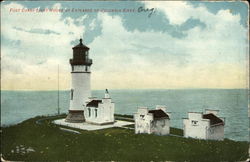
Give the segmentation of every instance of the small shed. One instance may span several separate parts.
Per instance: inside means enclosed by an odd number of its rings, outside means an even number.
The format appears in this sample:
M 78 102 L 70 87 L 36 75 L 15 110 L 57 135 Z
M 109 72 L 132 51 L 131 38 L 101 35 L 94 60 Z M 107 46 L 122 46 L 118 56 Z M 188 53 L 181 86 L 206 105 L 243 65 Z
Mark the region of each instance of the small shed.
M 184 118 L 183 121 L 184 131 L 184 135 L 185 137 L 189 137 L 201 139 L 224 140 L 224 131 L 225 119 L 217 116 L 217 115 L 219 111 L 217 110 L 206 110 L 204 114 L 200 112 L 189 112 L 188 114 L 188 118 Z
M 148 108 L 146 107 L 139 107 L 137 113 L 134 114 L 135 126 L 135 133 L 137 134 L 144 133 L 161 135 L 165 135 L 169 134 L 170 130 L 170 121 L 169 114 L 166 113 L 166 107 L 164 106 L 157 106 L 155 110 L 148 110 Z
M 100 100 L 92 98 L 86 104 L 85 111 L 84 109 L 84 114 L 86 121 L 86 122 L 94 124 L 102 125 L 106 124 L 110 124 L 114 123 L 114 112 L 115 106 L 114 102 L 112 102 L 111 98 L 110 98 L 108 90 L 106 88 L 105 97 Z

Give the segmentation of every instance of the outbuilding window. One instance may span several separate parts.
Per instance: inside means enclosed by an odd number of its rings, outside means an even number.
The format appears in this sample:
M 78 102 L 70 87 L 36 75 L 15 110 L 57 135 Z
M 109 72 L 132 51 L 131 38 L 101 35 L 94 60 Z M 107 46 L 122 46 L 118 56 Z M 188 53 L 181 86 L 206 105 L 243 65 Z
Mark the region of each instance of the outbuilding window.
M 95 117 L 97 117 L 97 109 L 95 109 Z
M 162 125 L 160 126 L 164 127 L 166 124 L 164 119 L 162 122 Z
M 90 118 L 91 114 L 91 110 L 92 109 L 88 108 L 89 116 Z
M 71 100 L 73 100 L 73 94 L 74 90 L 72 88 L 71 90 Z
M 142 120 L 146 120 L 144 118 L 145 115 L 140 115 L 140 117 Z
M 198 121 L 194 120 L 191 121 L 191 122 L 193 126 L 194 126 L 198 125 Z
M 214 133 L 214 129 L 210 128 L 209 130 L 212 135 Z

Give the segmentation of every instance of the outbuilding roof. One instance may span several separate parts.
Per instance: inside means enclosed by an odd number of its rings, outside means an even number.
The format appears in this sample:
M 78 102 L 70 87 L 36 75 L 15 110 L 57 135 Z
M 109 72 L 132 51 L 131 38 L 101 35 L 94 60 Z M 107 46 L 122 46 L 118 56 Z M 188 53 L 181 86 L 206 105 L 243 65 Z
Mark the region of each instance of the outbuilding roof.
M 97 108 L 99 103 L 103 102 L 101 101 L 103 100 L 93 100 L 89 102 L 89 104 L 88 102 L 86 106 L 89 107 L 96 107 Z
M 210 119 L 210 125 L 213 125 L 224 124 L 223 120 L 214 115 L 215 114 L 210 113 L 208 114 L 204 114 L 203 117 L 205 119 Z
M 169 117 L 163 110 L 159 109 L 160 110 L 149 110 L 149 113 L 152 113 L 155 120 L 156 119 L 165 118 L 169 119 Z

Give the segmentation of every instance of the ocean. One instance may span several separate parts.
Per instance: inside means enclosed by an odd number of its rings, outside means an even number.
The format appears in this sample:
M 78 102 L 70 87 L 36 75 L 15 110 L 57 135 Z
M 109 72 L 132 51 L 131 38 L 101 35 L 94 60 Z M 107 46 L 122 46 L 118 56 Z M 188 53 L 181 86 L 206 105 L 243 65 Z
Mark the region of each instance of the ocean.
M 171 112 L 171 127 L 182 128 L 182 118 L 187 117 L 187 112 L 201 112 L 207 109 L 213 109 L 220 110 L 219 116 L 226 118 L 225 131 L 225 138 L 227 138 L 239 141 L 249 141 L 249 137 L 248 98 L 248 91 L 245 89 L 196 89 L 164 90 L 153 90 L 150 89 L 146 90 L 108 90 L 115 104 L 115 113 L 120 114 L 127 114 L 131 115 L 137 111 L 137 107 L 143 106 L 153 110 L 156 105 L 167 105 L 167 112 Z M 1 126 L 6 126 L 16 124 L 33 117 L 40 115 L 51 115 L 57 113 L 57 97 L 58 99 L 57 91 L 1 91 Z M 69 91 L 60 91 L 59 96 L 60 113 L 67 113 L 69 105 Z M 100 98 L 104 97 L 104 90 L 92 90 L 92 96 Z

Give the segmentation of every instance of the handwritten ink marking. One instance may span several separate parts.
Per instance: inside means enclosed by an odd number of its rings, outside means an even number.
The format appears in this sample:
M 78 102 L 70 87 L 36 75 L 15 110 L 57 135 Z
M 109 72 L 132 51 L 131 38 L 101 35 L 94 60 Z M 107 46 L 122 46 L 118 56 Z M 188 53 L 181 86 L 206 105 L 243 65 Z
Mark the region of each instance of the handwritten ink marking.
M 138 8 L 138 12 L 140 13 L 141 12 L 149 12 L 148 17 L 150 18 L 153 12 L 154 13 L 155 12 L 155 8 L 150 8 L 152 9 L 148 8 L 145 8 L 141 6 Z

